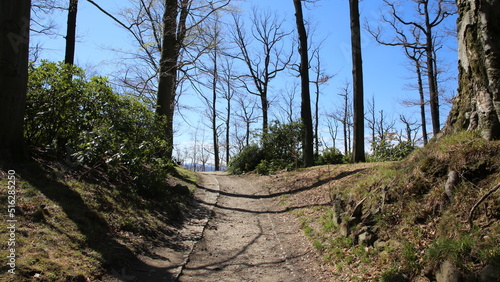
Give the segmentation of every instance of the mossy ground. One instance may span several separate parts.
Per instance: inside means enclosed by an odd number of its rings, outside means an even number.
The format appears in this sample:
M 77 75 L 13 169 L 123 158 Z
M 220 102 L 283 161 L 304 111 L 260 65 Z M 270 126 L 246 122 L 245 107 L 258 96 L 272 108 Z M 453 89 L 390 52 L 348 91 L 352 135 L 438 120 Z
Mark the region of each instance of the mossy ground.
M 9 237 L 7 208 L 1 213 L 0 236 L 2 243 L 0 250 L 2 261 L 0 281 L 31 281 L 34 277 L 43 281 L 91 281 L 98 280 L 112 269 L 119 270 L 138 255 L 147 251 L 146 244 L 154 244 L 164 239 L 172 230 L 172 225 L 178 224 L 182 219 L 182 213 L 189 196 L 168 192 L 153 198 L 142 197 L 131 186 L 130 176 L 123 174 L 116 174 L 112 180 L 104 171 L 88 168 L 72 168 L 61 162 L 44 160 L 40 158 L 20 165 L 3 165 L 0 174 L 0 201 L 4 207 L 8 200 L 8 170 L 15 170 L 16 192 L 15 215 L 15 275 L 8 273 L 10 266 L 6 265 L 6 258 L 10 252 L 7 242 Z M 188 181 L 175 178 L 165 179 L 169 186 L 181 185 L 194 187 L 197 180 L 196 175 L 177 166 L 172 173 Z
M 439 265 L 445 260 L 449 260 L 460 269 L 464 277 L 472 275 L 487 265 L 500 262 L 500 191 L 496 191 L 484 200 L 473 213 L 472 226 L 468 224 L 469 213 L 476 202 L 500 181 L 500 142 L 483 140 L 473 133 L 461 133 L 433 143 L 417 151 L 401 162 L 342 165 L 314 167 L 293 172 L 283 172 L 271 177 L 269 184 L 271 190 L 291 192 L 288 197 L 279 203 L 297 215 L 307 236 L 311 239 L 311 243 L 341 280 L 353 281 L 371 279 L 386 281 L 406 280 L 425 276 L 432 278 Z M 380 244 L 358 244 L 356 236 L 343 236 L 333 216 L 333 204 L 336 199 L 342 199 L 346 213 L 350 213 L 356 204 L 363 200 L 363 214 L 370 228 Z M 459 180 L 454 189 L 453 200 L 446 196 L 444 187 L 450 170 L 458 172 Z M 351 226 L 350 234 L 360 234 L 364 224 Z M 344 223 L 350 219 L 343 218 Z

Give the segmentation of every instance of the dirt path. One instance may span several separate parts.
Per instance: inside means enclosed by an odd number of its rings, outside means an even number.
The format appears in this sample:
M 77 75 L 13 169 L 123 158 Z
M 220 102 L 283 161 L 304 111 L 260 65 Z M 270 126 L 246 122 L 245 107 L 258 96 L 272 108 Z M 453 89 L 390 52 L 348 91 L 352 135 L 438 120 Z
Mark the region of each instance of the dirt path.
M 183 268 L 178 281 L 326 281 L 330 280 L 319 265 L 317 256 L 311 248 L 293 216 L 279 209 L 277 202 L 279 199 L 268 194 L 266 189 L 254 179 L 250 179 L 218 173 L 203 173 L 204 183 L 219 183 L 219 196 L 213 208 L 211 217 L 203 232 L 202 238 L 195 246 L 189 257 L 188 262 Z M 205 185 L 201 190 L 207 193 L 216 193 L 213 189 Z

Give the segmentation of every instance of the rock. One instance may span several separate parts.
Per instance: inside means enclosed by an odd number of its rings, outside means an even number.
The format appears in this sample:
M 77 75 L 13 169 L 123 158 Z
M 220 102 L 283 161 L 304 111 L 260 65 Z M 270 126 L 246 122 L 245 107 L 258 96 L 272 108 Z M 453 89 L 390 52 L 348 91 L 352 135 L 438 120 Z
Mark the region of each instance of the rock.
M 340 199 L 335 199 L 333 203 L 332 213 L 333 212 L 332 218 L 333 222 L 336 226 L 340 225 L 341 221 L 341 214 L 342 210 L 341 203 Z
M 363 204 L 366 199 L 366 197 L 356 204 L 356 205 L 353 210 L 351 217 L 358 218 L 356 219 L 361 219 L 362 215 L 362 212 Z
M 415 282 L 430 282 L 429 278 L 428 278 L 424 276 L 418 276 L 412 281 Z
M 387 246 L 387 242 L 385 241 L 380 240 L 376 240 L 373 245 L 376 249 L 383 249 Z
M 368 232 L 363 232 L 358 236 L 358 240 L 359 244 L 363 244 L 367 246 L 371 246 L 374 242 L 375 236 L 372 234 Z
M 460 272 L 450 261 L 446 260 L 441 264 L 441 265 L 439 269 L 436 274 L 436 281 L 439 282 L 458 282 L 461 280 L 462 276 Z
M 488 265 L 482 269 L 479 274 L 479 281 L 489 282 L 490 281 L 500 281 L 500 265 Z
M 349 223 L 347 221 L 343 221 L 340 225 L 340 234 L 345 237 L 348 237 L 350 232 L 349 227 Z
M 450 171 L 448 174 L 448 178 L 445 185 L 445 192 L 447 196 L 450 201 L 453 201 L 454 191 L 454 189 L 458 181 L 458 173 L 455 171 Z

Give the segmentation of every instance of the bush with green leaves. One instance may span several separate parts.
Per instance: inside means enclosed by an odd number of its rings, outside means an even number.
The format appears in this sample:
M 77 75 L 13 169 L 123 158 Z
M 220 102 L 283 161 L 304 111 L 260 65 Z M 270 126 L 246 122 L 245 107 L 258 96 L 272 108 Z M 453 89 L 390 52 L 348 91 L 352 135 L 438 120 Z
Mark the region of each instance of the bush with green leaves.
M 345 160 L 344 156 L 338 148 L 332 147 L 334 148 L 328 148 L 324 150 L 322 154 L 318 157 L 316 163 L 320 165 L 329 164 L 341 164 L 345 162 Z
M 240 174 L 245 172 L 252 171 L 256 168 L 263 159 L 264 156 L 263 151 L 259 145 L 255 144 L 251 144 L 244 147 L 236 156 L 232 157 L 228 167 L 228 171 L 233 174 Z
M 166 123 L 145 105 L 133 98 L 114 93 L 106 79 L 101 77 L 87 78 L 83 70 L 77 67 L 61 63 L 42 61 L 38 66 L 30 65 L 25 122 L 25 137 L 31 146 L 41 148 L 54 155 L 68 157 L 73 161 L 82 165 L 107 167 L 110 171 L 126 169 L 136 180 L 141 192 L 149 194 L 165 181 L 169 169 L 172 165 L 170 160 L 164 156 L 169 148 L 164 128 Z
M 399 142 L 395 145 L 393 138 L 390 136 L 382 139 L 377 140 L 372 144 L 373 152 L 369 157 L 369 161 L 398 161 L 404 159 L 416 149 L 416 146 L 412 142 L 406 141 Z
M 294 122 L 287 124 L 282 124 L 278 122 L 273 122 L 268 128 L 267 132 L 260 135 L 261 140 L 260 145 L 254 144 L 245 147 L 240 153 L 233 157 L 229 165 L 229 172 L 236 174 L 255 170 L 255 171 L 261 174 L 269 174 L 281 169 L 292 169 L 298 167 L 302 152 L 302 144 L 301 140 L 302 130 L 302 124 L 299 122 Z

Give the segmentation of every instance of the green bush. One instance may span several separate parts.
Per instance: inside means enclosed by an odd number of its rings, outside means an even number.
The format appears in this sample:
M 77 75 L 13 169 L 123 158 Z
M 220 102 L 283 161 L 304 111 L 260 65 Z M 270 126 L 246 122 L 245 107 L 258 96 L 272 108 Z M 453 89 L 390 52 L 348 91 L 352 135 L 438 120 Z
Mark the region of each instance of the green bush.
M 261 145 L 254 144 L 246 147 L 232 159 L 229 165 L 229 172 L 236 174 L 254 170 L 258 173 L 263 174 L 269 174 L 281 169 L 292 169 L 298 167 L 302 152 L 302 144 L 301 140 L 302 130 L 302 126 L 300 122 L 293 122 L 289 124 L 282 124 L 278 122 L 274 122 L 269 127 L 267 133 L 261 134 Z
M 319 156 L 317 160 L 317 164 L 321 165 L 328 164 L 340 164 L 344 163 L 344 156 L 340 151 L 339 149 L 335 148 L 328 148 L 323 151 L 322 155 Z
M 67 157 L 76 163 L 93 167 L 99 166 L 108 168 L 109 172 L 126 169 L 136 180 L 136 185 L 141 193 L 152 194 L 166 191 L 163 184 L 173 163 L 164 155 L 169 148 L 164 128 L 166 123 L 146 106 L 135 99 L 114 93 L 105 78 L 99 77 L 86 78 L 84 71 L 80 68 L 62 63 L 42 61 L 39 66 L 30 65 L 25 122 L 25 138 L 31 146 L 41 148 L 58 157 Z
M 397 144 L 392 143 L 393 140 L 389 138 L 384 139 L 375 141 L 372 145 L 373 151 L 372 155 L 369 156 L 369 160 L 377 162 L 380 161 L 397 161 L 405 159 L 409 155 L 417 148 L 412 142 L 406 141 L 400 142 Z
M 240 174 L 246 172 L 255 170 L 255 169 L 264 158 L 263 150 L 256 144 L 251 144 L 243 148 L 242 151 L 232 158 L 230 162 L 228 167 L 228 171 L 233 174 Z

